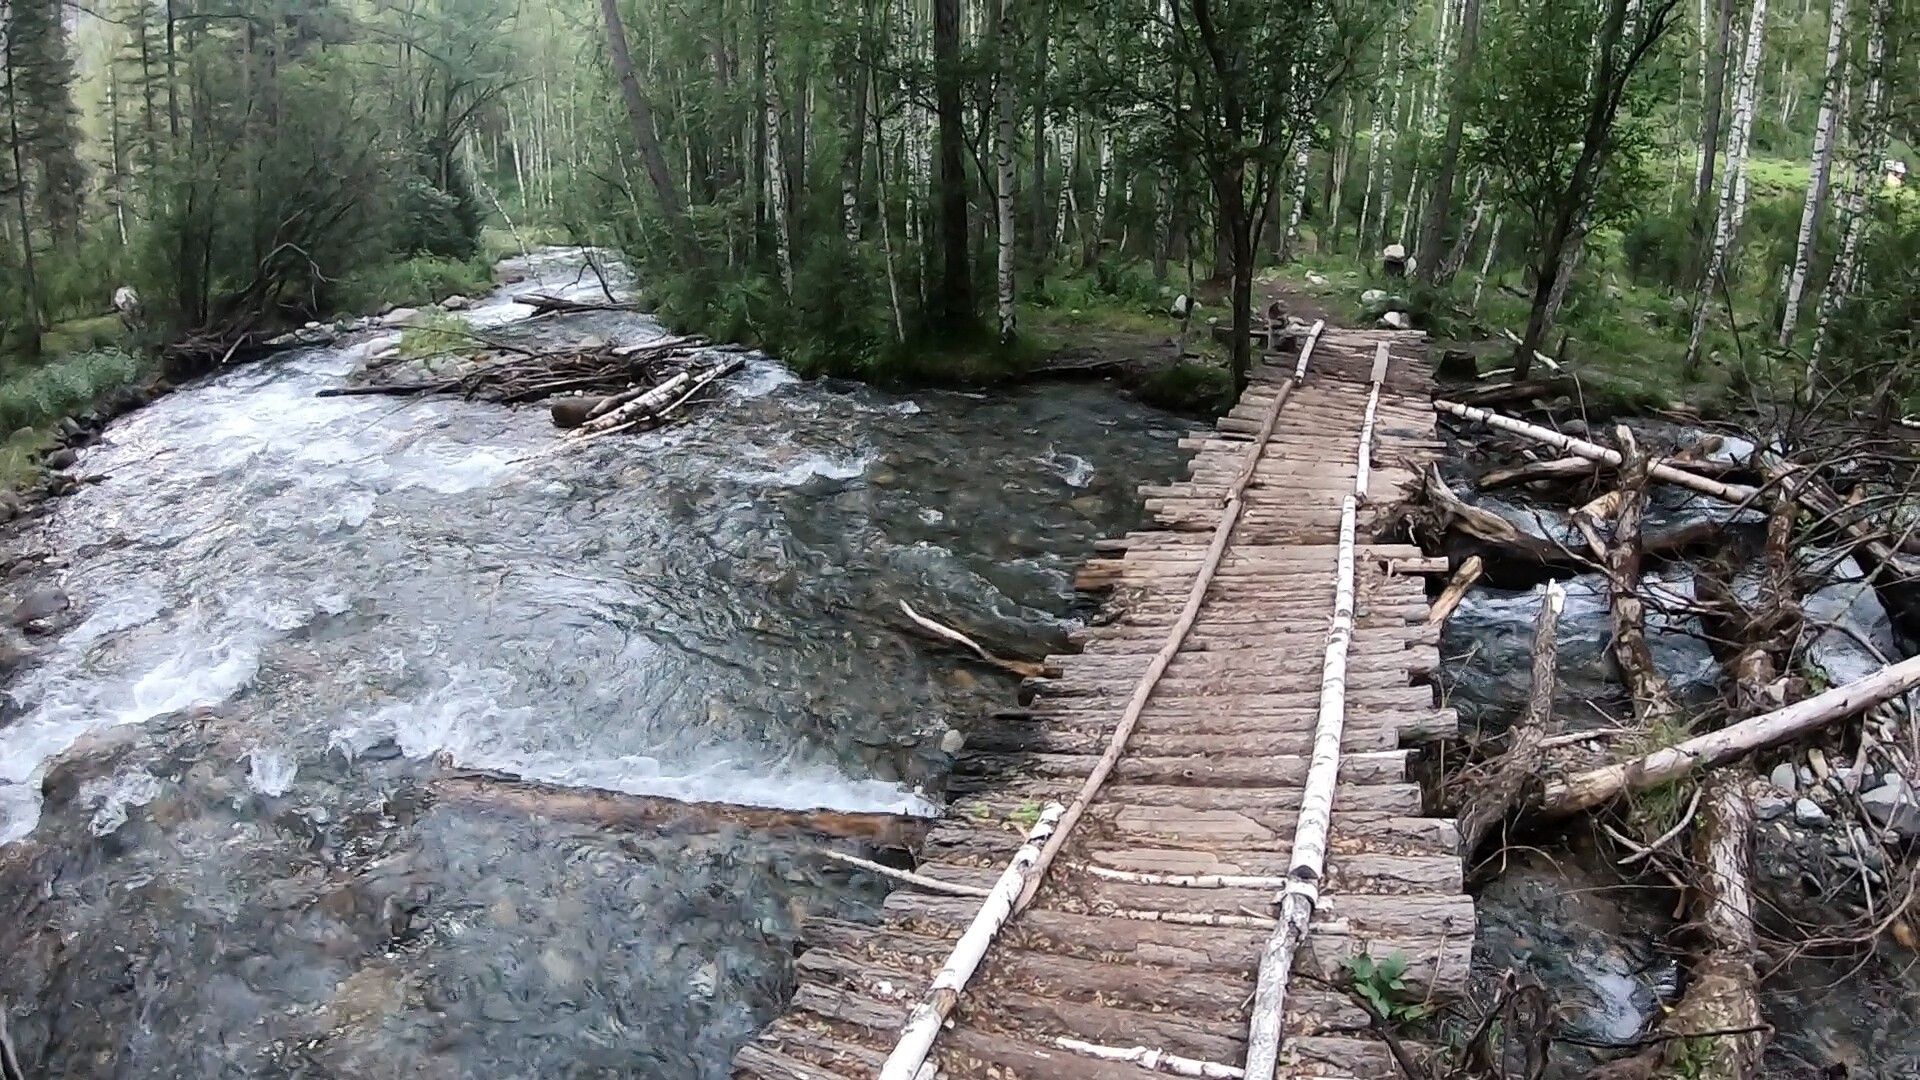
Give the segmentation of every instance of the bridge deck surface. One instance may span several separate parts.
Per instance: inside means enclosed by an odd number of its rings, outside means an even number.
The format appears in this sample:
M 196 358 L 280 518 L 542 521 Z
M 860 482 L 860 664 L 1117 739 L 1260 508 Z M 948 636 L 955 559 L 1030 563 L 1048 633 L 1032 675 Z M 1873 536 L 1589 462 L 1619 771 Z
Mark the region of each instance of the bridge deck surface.
M 1008 864 L 1039 804 L 1071 801 L 1093 768 L 1140 677 L 1180 616 L 1232 484 L 1250 454 L 1259 454 L 1242 512 L 1191 631 L 1154 689 L 1120 762 L 1065 843 L 1031 906 L 1002 928 L 929 1059 L 948 1077 L 1132 1080 L 1164 1073 L 1063 1048 L 1061 1040 L 1148 1050 L 1237 1067 L 1245 1058 L 1249 1008 L 1276 890 L 1160 884 L 1169 875 L 1285 876 L 1320 706 L 1321 670 L 1333 610 L 1342 501 L 1355 487 L 1361 434 L 1378 344 L 1392 350 L 1376 415 L 1368 497 L 1358 513 L 1354 633 L 1348 659 L 1343 754 L 1316 928 L 1288 991 L 1280 1075 L 1386 1080 L 1400 1073 L 1356 1006 L 1310 977 L 1337 970 L 1342 955 L 1406 956 L 1410 983 L 1443 998 L 1464 991 L 1476 923 L 1452 821 L 1423 817 L 1420 788 L 1407 773 L 1409 744 L 1451 732 L 1457 722 L 1424 681 L 1439 663 L 1417 548 L 1367 543 L 1439 449 L 1425 342 L 1418 334 L 1327 329 L 1314 348 L 1305 380 L 1291 391 L 1263 448 L 1253 443 L 1294 365 L 1290 357 L 1260 366 L 1241 401 L 1207 436 L 1190 439 L 1190 480 L 1142 491 L 1161 528 L 1108 542 L 1081 574 L 1082 588 L 1112 587 L 1114 620 L 1081 633 L 1082 653 L 1052 657 L 1029 707 L 1004 713 L 973 738 L 957 766 L 949 815 L 931 830 L 918 872 L 953 882 L 989 887 Z M 737 1054 L 736 1076 L 778 1080 L 873 1077 L 981 901 L 900 888 L 887 899 L 882 926 L 812 920 L 791 1008 Z

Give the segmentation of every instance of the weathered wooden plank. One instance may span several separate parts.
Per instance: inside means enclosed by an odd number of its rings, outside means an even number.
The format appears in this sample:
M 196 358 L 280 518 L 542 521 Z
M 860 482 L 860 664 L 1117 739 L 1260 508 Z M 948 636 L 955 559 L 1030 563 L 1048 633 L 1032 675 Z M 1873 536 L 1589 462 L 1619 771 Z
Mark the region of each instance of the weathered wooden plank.
M 1112 772 L 1112 783 L 1189 784 L 1213 787 L 1290 785 L 1304 783 L 1309 759 L 1301 755 L 1245 755 L 1225 756 L 1201 754 L 1162 757 L 1128 754 Z M 971 777 L 1078 778 L 1091 774 L 1099 755 L 1017 753 L 1013 754 L 967 754 L 956 765 L 958 775 Z M 1394 749 L 1348 755 L 1341 763 L 1341 780 L 1354 784 L 1396 783 L 1405 779 L 1409 751 Z

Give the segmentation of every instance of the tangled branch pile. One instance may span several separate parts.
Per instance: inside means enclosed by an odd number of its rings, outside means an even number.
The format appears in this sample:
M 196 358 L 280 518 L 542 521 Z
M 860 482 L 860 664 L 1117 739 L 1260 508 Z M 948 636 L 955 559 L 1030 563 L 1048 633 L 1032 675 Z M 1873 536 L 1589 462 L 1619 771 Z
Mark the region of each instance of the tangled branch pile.
M 1554 716 L 1555 630 L 1562 594 L 1549 579 L 1535 643 L 1533 698 L 1500 747 L 1456 774 L 1451 788 L 1469 855 L 1487 841 L 1588 813 L 1622 853 L 1618 865 L 1674 885 L 1684 907 L 1691 963 L 1685 991 L 1662 1025 L 1592 1076 L 1670 1075 L 1684 1060 L 1689 1076 L 1751 1080 L 1765 1042 L 1754 957 L 1766 944 L 1785 950 L 1841 945 L 1870 950 L 1884 939 L 1913 948 L 1920 866 L 1906 856 L 1920 815 L 1914 784 L 1920 756 L 1920 658 L 1897 662 L 1863 639 L 1881 668 L 1825 690 L 1814 647 L 1824 633 L 1858 634 L 1841 621 L 1817 619 L 1807 601 L 1841 581 L 1878 593 L 1895 621 L 1914 626 L 1920 571 L 1912 557 L 1911 507 L 1920 488 L 1920 457 L 1904 437 L 1791 429 L 1735 455 L 1709 444 L 1661 454 L 1644 451 L 1624 426 L 1611 447 L 1467 406 L 1440 401 L 1441 411 L 1539 448 L 1524 465 L 1482 473 L 1478 489 L 1526 487 L 1538 501 L 1569 507 L 1562 526 L 1533 531 L 1456 493 L 1436 471 L 1426 478 L 1424 504 L 1409 515 L 1417 537 L 1460 561 L 1459 588 L 1447 590 L 1450 604 L 1480 576 L 1531 581 L 1591 572 L 1604 580 L 1612 605 L 1611 650 L 1633 707 L 1615 728 L 1598 730 Z M 1862 897 L 1851 925 L 1800 926 L 1770 939 L 1755 873 L 1755 825 L 1790 814 L 1816 840 L 1849 850 L 1832 865 L 1833 898 Z M 1666 605 L 1668 615 L 1696 619 L 1722 669 L 1722 699 L 1700 710 L 1682 704 L 1646 644 L 1648 608 Z M 1674 484 L 1721 507 L 1693 524 L 1645 530 L 1650 488 Z M 1691 596 L 1670 601 L 1642 582 L 1644 560 L 1700 556 Z M 1787 744 L 1811 741 L 1809 779 L 1796 781 L 1793 750 L 1764 782 L 1748 761 L 1774 762 Z M 1757 549 L 1735 543 L 1736 525 L 1758 535 Z M 1828 768 L 1828 753 L 1852 764 Z
M 583 438 L 661 422 L 715 381 L 737 371 L 744 363 L 737 347 L 716 346 L 699 336 L 671 336 L 636 344 L 611 345 L 596 341 L 550 349 L 537 349 L 485 338 L 463 327 L 454 329 L 426 328 L 422 333 L 446 338 L 448 347 L 428 357 L 408 356 L 404 349 L 373 360 L 357 375 L 363 383 L 320 391 L 320 396 L 407 396 L 435 394 L 514 405 L 551 398 L 553 423 Z

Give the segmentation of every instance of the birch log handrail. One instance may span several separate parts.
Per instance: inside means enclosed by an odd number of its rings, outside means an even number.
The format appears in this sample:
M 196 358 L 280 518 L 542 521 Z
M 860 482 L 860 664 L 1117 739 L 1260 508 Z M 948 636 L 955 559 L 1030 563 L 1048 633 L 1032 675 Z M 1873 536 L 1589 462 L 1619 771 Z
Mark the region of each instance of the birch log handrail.
M 1547 784 L 1542 803 L 1544 811 L 1555 816 L 1575 813 L 1603 804 L 1627 790 L 1642 790 L 1686 776 L 1695 769 L 1725 764 L 1752 752 L 1790 741 L 1829 723 L 1860 713 L 1920 685 L 1920 657 L 1914 657 L 1804 700 L 1645 755 Z
M 1312 745 L 1312 754 L 1293 840 L 1287 884 L 1278 897 L 1279 921 L 1262 954 L 1249 1026 L 1245 1074 L 1246 1080 L 1273 1080 L 1284 1032 L 1286 992 L 1294 954 L 1307 941 L 1324 874 L 1333 798 L 1338 779 L 1345 714 L 1347 658 L 1353 635 L 1355 600 L 1354 543 L 1359 502 L 1366 497 L 1370 468 L 1374 422 L 1390 357 L 1389 344 L 1379 344 L 1371 373 L 1369 399 L 1358 446 L 1355 489 L 1343 502 L 1337 560 L 1334 609 L 1323 661 L 1320 705 Z
M 898 1042 L 877 1076 L 881 1080 L 916 1080 L 940 1030 L 957 1005 L 962 991 L 983 959 L 998 929 L 1012 916 L 1021 888 L 1036 872 L 1040 846 L 1055 834 L 1064 809 L 1057 803 L 1046 807 L 981 907 L 932 982 L 925 997 L 909 1015 Z
M 1616 450 L 1484 409 L 1436 399 L 1433 404 L 1436 409 L 1472 422 L 1480 423 L 1554 447 L 1572 455 L 1618 467 L 1623 463 L 1623 456 Z M 1726 483 L 1679 469 L 1664 463 L 1656 463 L 1648 470 L 1655 479 L 1687 488 L 1738 505 L 1751 503 L 1760 495 L 1760 489 L 1750 486 Z

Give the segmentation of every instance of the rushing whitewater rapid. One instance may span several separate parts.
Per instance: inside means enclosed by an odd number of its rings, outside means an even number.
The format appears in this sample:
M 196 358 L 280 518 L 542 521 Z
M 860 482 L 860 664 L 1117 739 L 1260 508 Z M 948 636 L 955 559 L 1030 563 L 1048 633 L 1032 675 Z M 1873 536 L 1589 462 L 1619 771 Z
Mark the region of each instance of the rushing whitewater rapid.
M 11 680 L 0 727 L 0 994 L 14 1042 L 44 1076 L 723 1077 L 729 1051 L 780 1004 L 797 919 L 809 910 L 858 919 L 880 895 L 875 884 L 813 857 L 806 841 L 711 827 L 632 831 L 433 801 L 426 786 L 439 758 L 564 785 L 771 807 L 930 813 L 937 809 L 946 735 L 1009 699 L 1009 685 L 901 633 L 898 601 L 1020 648 L 1056 646 L 1077 617 L 1070 572 L 1093 538 L 1137 525 L 1134 487 L 1174 473 L 1178 422 L 1091 386 L 1054 385 L 990 397 L 803 382 L 760 357 L 679 427 L 559 450 L 544 412 L 441 399 L 315 398 L 394 336 L 371 331 L 224 374 L 166 397 L 111 426 L 80 468 L 100 475 L 10 543 L 54 556 L 8 588 L 62 590 L 73 603 Z M 614 312 L 535 321 L 503 291 L 468 314 L 475 323 L 528 341 L 639 340 L 662 333 L 649 319 Z M 597 294 L 576 252 L 551 252 L 513 263 L 531 287 Z

